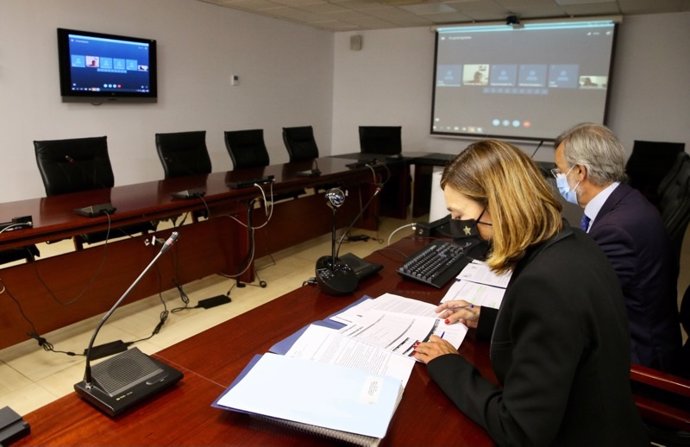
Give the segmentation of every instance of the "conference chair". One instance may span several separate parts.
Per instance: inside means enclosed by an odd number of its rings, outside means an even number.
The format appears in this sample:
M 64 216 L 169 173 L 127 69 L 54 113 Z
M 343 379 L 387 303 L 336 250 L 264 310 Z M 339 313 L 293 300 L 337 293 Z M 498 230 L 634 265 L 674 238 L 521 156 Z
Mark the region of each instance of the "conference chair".
M 407 208 L 411 202 L 412 180 L 407 163 L 400 159 L 400 164 L 388 163 L 388 171 L 390 177 L 380 194 L 381 213 L 387 215 L 398 218 L 407 218 Z M 359 126 L 360 149 L 362 154 L 378 154 L 393 158 L 400 156 L 402 151 L 401 134 L 401 126 Z
M 687 286 L 683 297 L 681 303 L 679 317 L 680 315 L 680 321 L 683 328 L 688 336 L 682 348 L 680 364 L 680 370 L 686 372 L 687 378 L 690 378 L 690 285 Z
M 685 233 L 690 222 L 690 155 L 684 152 L 679 152 L 676 157 L 675 163 L 666 176 L 660 183 L 657 193 L 659 197 L 659 208 L 664 226 L 671 242 L 676 268 L 680 265 L 680 253 Z
M 205 141 L 206 131 L 192 131 L 190 132 L 160 133 L 155 133 L 155 139 L 157 151 L 163 167 L 166 179 L 174 177 L 209 174 L 213 170 Z
M 234 169 L 254 168 L 268 166 L 270 161 L 268 152 L 264 142 L 263 129 L 253 129 L 249 130 L 226 131 L 224 134 L 226 147 L 233 163 Z
M 299 127 L 284 127 L 282 132 L 283 140 L 289 155 L 290 162 L 295 162 L 315 159 L 319 157 L 319 150 L 314 137 L 312 126 L 303 126 Z
M 212 166 L 205 141 L 206 131 L 189 131 L 191 132 L 155 133 L 156 148 L 164 170 L 165 179 L 184 176 L 204 175 L 212 172 Z M 200 217 L 209 217 L 206 210 L 191 212 L 192 221 L 198 222 Z M 178 215 L 169 219 L 176 225 Z
M 658 191 L 661 182 L 671 169 L 675 163 L 677 154 L 684 151 L 684 143 L 677 143 L 635 140 L 631 155 L 626 164 L 626 173 L 629 179 L 629 184 L 640 191 L 651 203 L 658 207 L 660 199 Z
M 55 140 L 34 141 L 35 154 L 39 170 L 43 181 L 47 196 L 52 196 L 95 189 L 110 188 L 114 186 L 114 177 L 108 153 L 106 136 L 96 137 Z M 76 250 L 82 250 L 84 243 L 90 244 L 102 241 L 114 235 L 105 231 L 78 235 L 73 238 Z M 139 233 L 147 233 L 155 230 L 155 226 L 150 221 L 125 227 L 110 232 L 122 236 L 127 236 Z
M 402 152 L 401 133 L 401 126 L 359 126 L 359 136 L 361 153 L 372 154 L 382 154 L 392 156 L 398 155 Z
M 251 129 L 249 130 L 225 131 L 225 141 L 226 147 L 233 163 L 234 169 L 239 169 L 260 168 L 270 165 L 270 158 L 263 137 L 263 129 Z M 273 200 L 275 202 L 286 199 L 293 199 L 305 193 L 304 189 L 274 195 Z

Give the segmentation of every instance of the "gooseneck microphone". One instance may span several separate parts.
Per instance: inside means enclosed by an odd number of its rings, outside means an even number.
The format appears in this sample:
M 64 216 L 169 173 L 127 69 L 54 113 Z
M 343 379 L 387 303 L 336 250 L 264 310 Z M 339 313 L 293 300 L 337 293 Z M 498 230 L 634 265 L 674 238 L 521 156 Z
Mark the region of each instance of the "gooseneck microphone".
M 82 381 L 74 385 L 75 391 L 89 403 L 110 416 L 116 416 L 152 395 L 174 384 L 182 378 L 182 373 L 146 355 L 136 348 L 131 349 L 91 367 L 91 353 L 96 337 L 104 324 L 138 284 L 145 275 L 164 253 L 174 244 L 178 237 L 178 232 L 172 232 L 157 254 L 108 311 L 100 320 L 91 338 L 86 351 L 86 363 L 84 377 Z
M 357 215 L 346 229 L 339 241 L 337 241 L 336 228 L 336 212 L 338 208 L 344 204 L 346 195 L 341 188 L 332 188 L 324 195 L 328 200 L 328 205 L 333 210 L 332 227 L 331 256 L 323 256 L 316 261 L 316 279 L 317 283 L 324 292 L 331 295 L 342 295 L 349 294 L 355 291 L 358 285 L 359 280 L 353 269 L 346 263 L 341 261 L 338 257 L 340 247 L 345 236 L 360 218 L 369 205 L 382 189 L 378 184 L 375 191 Z
M 362 216 L 364 212 L 368 207 L 374 199 L 382 190 L 382 185 L 377 185 L 372 195 L 360 210 L 356 216 L 348 226 L 343 233 L 341 237 L 338 241 L 334 257 L 338 258 L 340 248 L 344 240 L 347 236 L 349 232 L 355 224 Z
M 328 200 L 327 204 L 332 210 L 331 256 L 323 256 L 317 260 L 315 269 L 316 279 L 317 283 L 324 292 L 331 295 L 341 295 L 351 293 L 355 290 L 358 284 L 358 280 L 353 270 L 346 264 L 338 260 L 336 253 L 336 234 L 337 228 L 336 217 L 337 209 L 344 204 L 345 200 L 346 194 L 341 188 L 332 188 L 324 194 Z

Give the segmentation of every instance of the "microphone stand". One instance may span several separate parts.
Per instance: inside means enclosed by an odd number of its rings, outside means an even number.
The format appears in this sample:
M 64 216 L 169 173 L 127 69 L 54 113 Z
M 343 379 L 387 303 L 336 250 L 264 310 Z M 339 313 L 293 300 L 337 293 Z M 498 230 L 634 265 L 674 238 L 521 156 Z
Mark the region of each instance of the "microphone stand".
M 91 355 L 91 351 L 96 338 L 100 330 L 104 324 L 110 317 L 121 303 L 131 292 L 138 284 L 145 275 L 165 252 L 172 246 L 179 236 L 177 232 L 173 232 L 170 236 L 163 244 L 158 253 L 150 262 L 140 274 L 120 297 L 110 309 L 102 318 L 96 328 L 91 338 L 86 351 L 86 364 L 84 377 L 85 387 L 87 389 L 91 389 L 93 380 L 90 363 Z
M 323 291 L 332 295 L 340 295 L 352 293 L 356 288 L 358 284 L 358 279 L 353 270 L 346 263 L 338 261 L 336 245 L 337 231 L 336 213 L 338 208 L 343 205 L 345 198 L 345 194 L 341 188 L 332 188 L 325 194 L 328 201 L 328 205 L 332 210 L 331 256 L 323 256 L 317 260 L 315 270 L 317 282 Z
M 144 354 L 138 348 L 133 348 L 102 362 L 95 366 L 93 372 L 91 366 L 91 358 L 93 346 L 100 329 L 162 255 L 174 244 L 178 237 L 178 232 L 173 232 L 163 244 L 158 253 L 101 319 L 92 336 L 86 350 L 86 363 L 83 381 L 74 385 L 75 391 L 90 404 L 112 417 L 116 416 L 152 395 L 163 390 L 179 381 L 184 376 L 181 372 Z

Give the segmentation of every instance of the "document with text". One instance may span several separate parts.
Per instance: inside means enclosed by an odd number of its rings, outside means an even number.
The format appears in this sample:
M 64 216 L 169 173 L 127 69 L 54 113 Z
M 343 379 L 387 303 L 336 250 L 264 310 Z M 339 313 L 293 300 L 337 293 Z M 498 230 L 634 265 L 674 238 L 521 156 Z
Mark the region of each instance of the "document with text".
M 388 376 L 398 379 L 405 386 L 408 380 L 415 362 L 414 358 L 397 355 L 380 347 L 364 343 L 344 335 L 335 330 L 321 326 L 310 325 L 295 342 L 285 355 L 291 357 L 314 360 L 320 362 L 361 369 L 373 374 Z
M 462 324 L 447 324 L 439 318 L 435 311 L 436 305 L 388 293 L 377 298 L 366 300 L 332 317 L 333 320 L 342 322 L 347 325 L 340 330 L 341 333 L 366 343 L 372 344 L 402 355 L 411 355 L 414 344 L 418 341 L 427 341 L 431 335 L 436 335 L 449 341 L 455 348 L 459 347 L 467 333 L 467 327 Z

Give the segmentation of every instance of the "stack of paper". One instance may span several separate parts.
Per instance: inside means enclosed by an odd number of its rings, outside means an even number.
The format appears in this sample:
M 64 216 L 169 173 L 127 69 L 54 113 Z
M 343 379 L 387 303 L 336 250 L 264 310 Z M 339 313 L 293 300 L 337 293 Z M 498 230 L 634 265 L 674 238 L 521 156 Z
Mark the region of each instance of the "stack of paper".
M 416 362 L 412 355 L 416 341 L 427 341 L 432 334 L 445 338 L 458 348 L 468 329 L 463 324 L 447 325 L 435 313 L 435 305 L 391 294 L 385 294 L 375 299 L 365 296 L 352 305 L 325 320 L 315 322 L 271 347 L 270 352 L 261 356 L 256 356 L 231 385 L 214 403 L 214 407 L 242 412 L 360 445 L 376 445 L 384 437 L 391 419 Z
M 441 301 L 442 302 L 454 300 L 464 300 L 478 306 L 484 306 L 498 309 L 502 301 L 505 290 L 510 280 L 511 273 L 499 275 L 490 270 L 485 263 L 478 261 L 472 261 L 459 273 L 454 284 L 452 284 L 448 291 Z
M 402 394 L 402 387 L 399 380 L 389 377 L 371 374 L 360 369 L 267 353 L 256 357 L 229 388 L 213 403 L 215 407 L 249 413 L 300 429 L 346 441 L 354 444 L 370 446 L 375 445 L 383 438 Z

